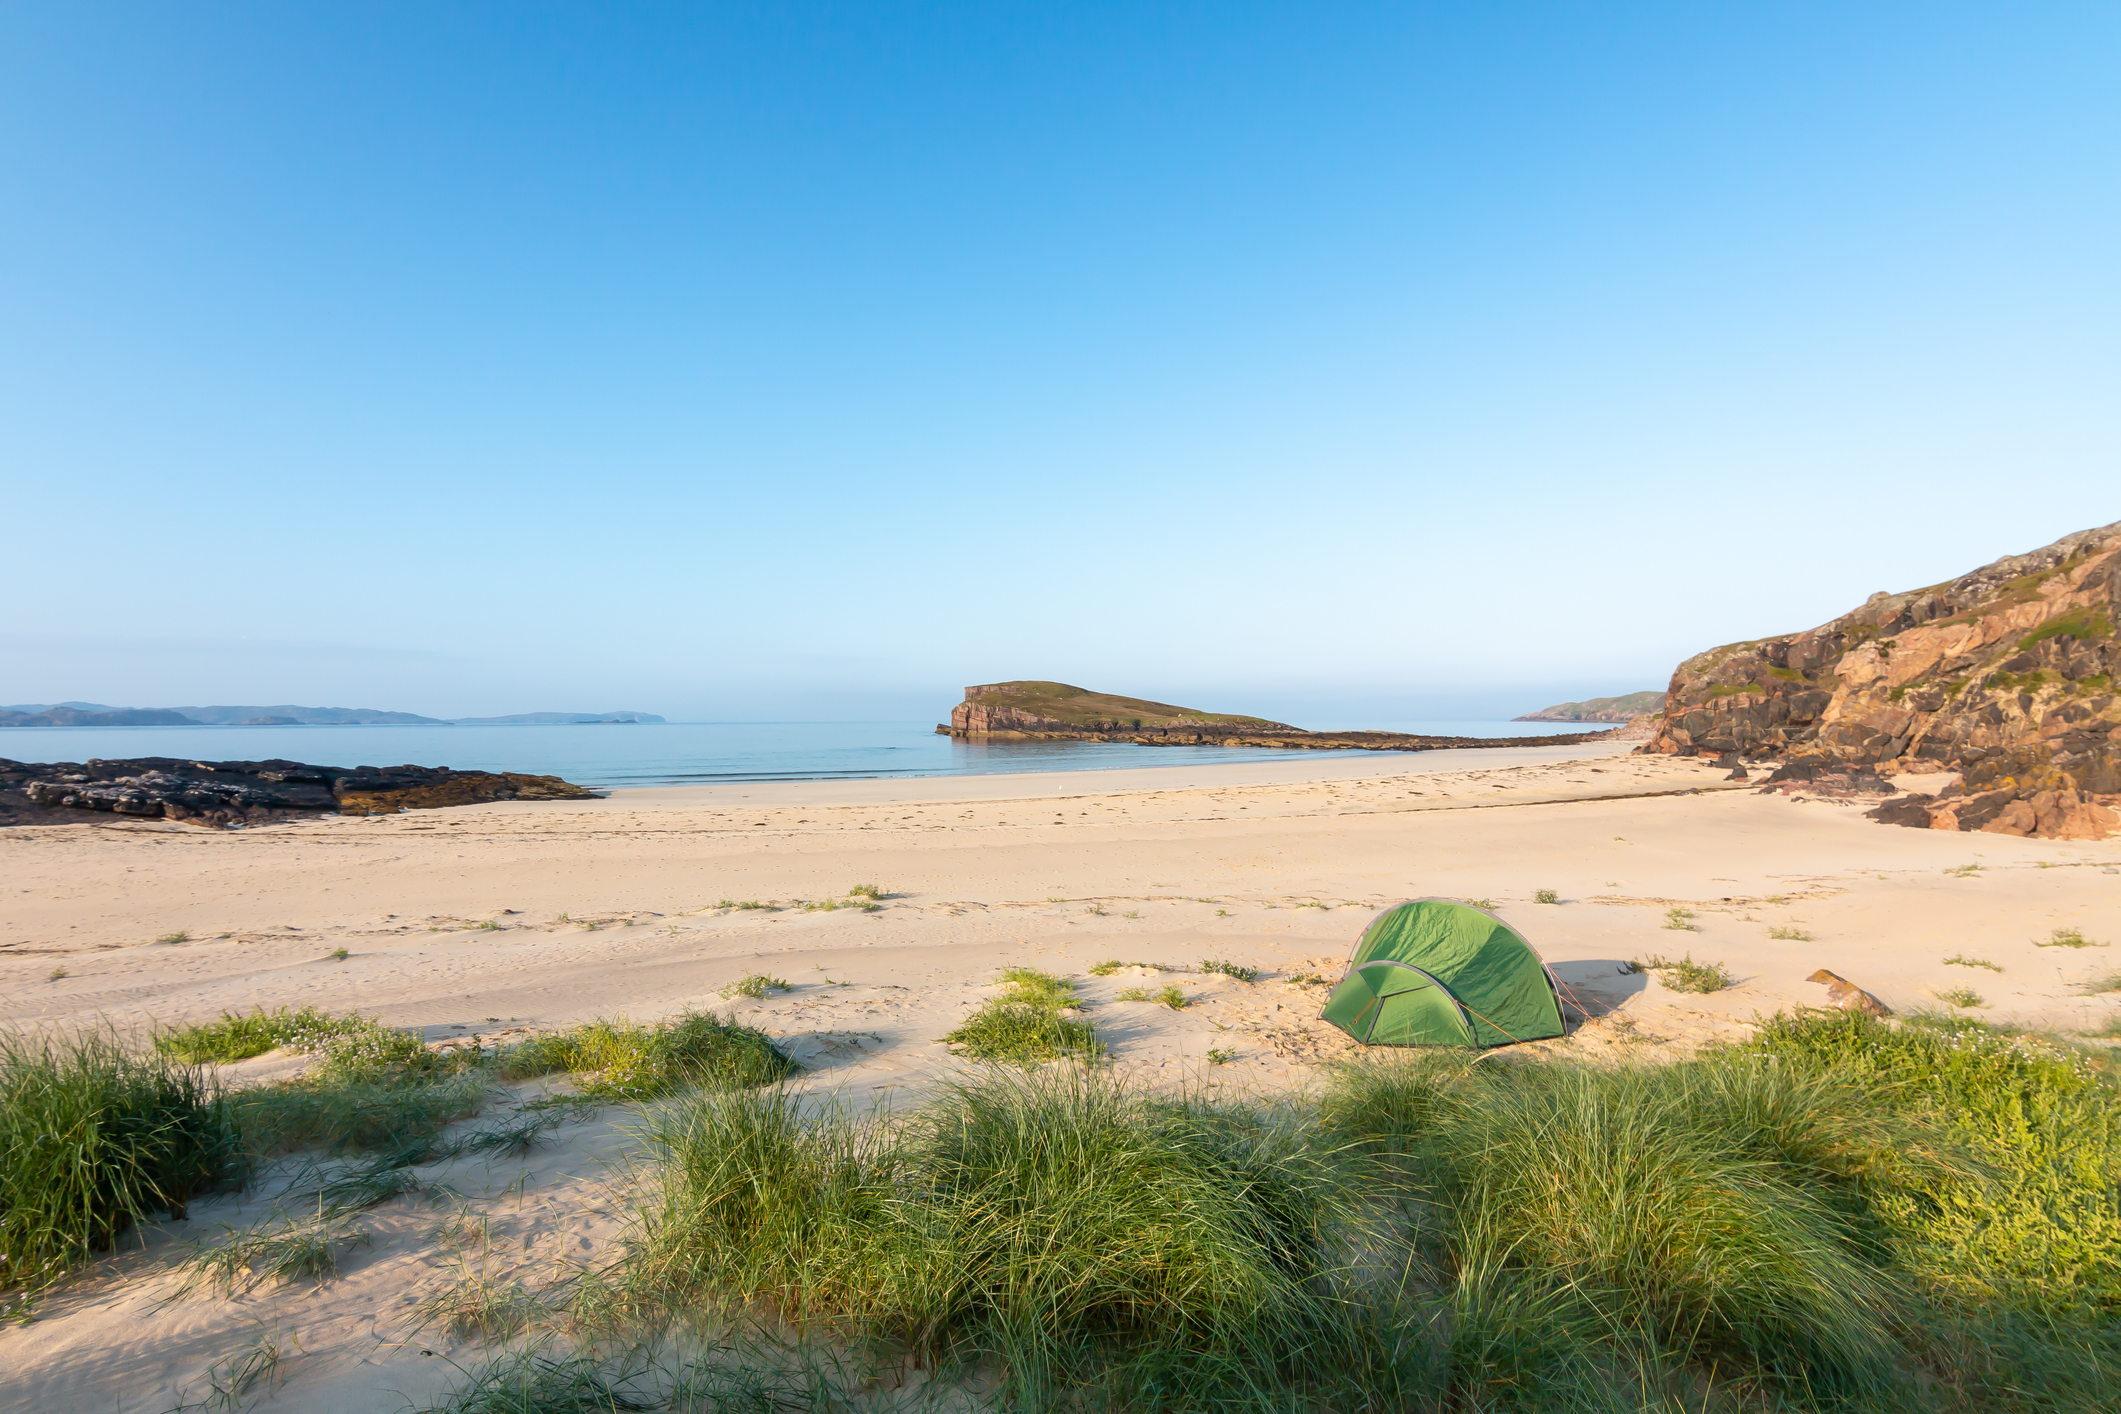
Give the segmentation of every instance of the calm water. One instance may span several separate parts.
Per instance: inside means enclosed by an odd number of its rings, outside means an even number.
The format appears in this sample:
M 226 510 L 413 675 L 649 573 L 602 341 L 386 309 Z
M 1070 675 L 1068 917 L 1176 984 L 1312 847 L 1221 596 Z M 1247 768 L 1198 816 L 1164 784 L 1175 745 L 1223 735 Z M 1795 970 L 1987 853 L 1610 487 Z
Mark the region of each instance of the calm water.
M 581 785 L 603 787 L 710 782 L 961 775 L 1114 768 L 1270 759 L 1272 753 L 1253 748 L 1153 747 L 1091 742 L 965 742 L 934 734 L 932 722 L 855 722 L 847 723 L 717 723 L 611 726 L 607 725 L 0 728 L 0 757 L 39 762 L 158 756 L 205 760 L 287 759 L 341 766 L 408 764 L 557 775 Z M 1540 735 L 1572 730 L 1571 724 L 1496 722 L 1390 722 L 1363 724 L 1379 730 L 1485 737 Z

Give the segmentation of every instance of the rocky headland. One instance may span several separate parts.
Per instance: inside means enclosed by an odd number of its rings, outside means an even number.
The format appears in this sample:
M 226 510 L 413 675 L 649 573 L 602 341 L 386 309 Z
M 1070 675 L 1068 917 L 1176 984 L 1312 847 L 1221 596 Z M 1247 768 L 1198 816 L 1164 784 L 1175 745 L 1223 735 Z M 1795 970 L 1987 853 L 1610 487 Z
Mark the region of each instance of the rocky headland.
M 202 826 L 229 827 L 255 825 L 324 812 L 363 815 L 499 801 L 591 798 L 594 793 L 555 776 L 456 770 L 415 766 L 343 768 L 282 760 L 205 762 L 156 757 L 79 763 L 24 763 L 0 759 L 0 825 L 80 823 L 86 812 L 169 819 Z
M 937 733 L 965 739 L 1004 740 L 1094 740 L 1144 745 L 1412 751 L 1473 747 L 1526 746 L 1577 743 L 1599 734 L 1569 733 L 1547 736 L 1471 738 L 1366 731 L 1316 732 L 1257 717 L 1211 712 L 1102 693 L 1056 682 L 1024 680 L 966 687 L 964 700 L 952 709 L 950 724 L 936 726 Z
M 1837 780 L 1863 791 L 1871 780 L 1902 773 L 1957 772 L 1960 778 L 1935 794 L 1900 793 L 1869 813 L 1884 822 L 1921 827 L 2061 838 L 2101 838 L 2121 825 L 2121 701 L 2114 684 L 2121 667 L 2121 523 L 2075 533 L 2027 554 L 2006 557 L 1950 581 L 1900 593 L 1876 593 L 1862 606 L 1810 631 L 1726 645 L 1694 656 L 1676 669 L 1649 752 L 1783 759 L 1773 781 Z
M 1666 694 L 1661 691 L 1642 691 L 1623 695 L 1557 704 L 1511 719 L 1518 721 L 1593 722 L 1625 724 L 1662 708 Z

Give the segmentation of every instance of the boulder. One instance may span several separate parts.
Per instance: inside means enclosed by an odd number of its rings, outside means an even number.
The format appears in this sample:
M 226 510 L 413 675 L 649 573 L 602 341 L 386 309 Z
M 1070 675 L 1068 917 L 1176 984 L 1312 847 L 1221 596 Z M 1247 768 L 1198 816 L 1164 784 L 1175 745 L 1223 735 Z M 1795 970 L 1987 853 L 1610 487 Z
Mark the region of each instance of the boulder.
M 1857 987 L 1846 979 L 1826 969 L 1819 969 L 1809 976 L 1806 981 L 1828 985 L 1828 1004 L 1837 1009 L 1857 1012 L 1874 1017 L 1884 1017 L 1892 1014 L 1891 1010 L 1871 994 Z

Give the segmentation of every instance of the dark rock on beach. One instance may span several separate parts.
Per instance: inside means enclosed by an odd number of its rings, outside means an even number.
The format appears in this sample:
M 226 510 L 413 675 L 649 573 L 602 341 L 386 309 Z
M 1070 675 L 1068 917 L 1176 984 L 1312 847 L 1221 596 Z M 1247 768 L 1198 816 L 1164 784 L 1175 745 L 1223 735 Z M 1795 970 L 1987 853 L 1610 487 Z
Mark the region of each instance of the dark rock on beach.
M 207 826 L 253 825 L 327 812 L 364 815 L 496 801 L 590 798 L 594 793 L 552 776 L 413 766 L 344 768 L 282 760 L 203 762 L 164 757 L 75 763 L 24 763 L 0 759 L 0 824 L 80 823 L 88 811 L 143 818 L 164 818 Z

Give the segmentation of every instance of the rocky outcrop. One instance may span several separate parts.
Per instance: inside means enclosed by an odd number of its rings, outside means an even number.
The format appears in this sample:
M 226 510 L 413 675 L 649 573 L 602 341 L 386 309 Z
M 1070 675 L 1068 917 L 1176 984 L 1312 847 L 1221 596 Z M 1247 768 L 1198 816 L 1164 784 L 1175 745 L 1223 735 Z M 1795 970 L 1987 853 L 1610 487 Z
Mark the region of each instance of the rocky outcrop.
M 497 801 L 587 798 L 595 794 L 556 777 L 410 766 L 341 768 L 280 760 L 203 762 L 161 757 L 72 763 L 22 763 L 0 759 L 0 824 L 79 822 L 84 811 L 178 820 L 208 826 L 252 825 L 328 811 L 361 815 Z
M 1729 645 L 1690 658 L 1674 673 L 1657 736 L 1642 750 L 1687 755 L 1740 753 L 1836 766 L 1871 765 L 1894 771 L 1957 771 L 1960 779 L 1935 796 L 1908 795 L 1871 813 L 1889 823 L 2065 838 L 2095 838 L 2121 824 L 2121 702 L 2114 685 L 2121 668 L 2121 523 L 2071 535 L 2030 554 L 2007 557 L 1955 580 L 1904 593 L 1874 595 L 1862 607 L 1808 632 Z
M 1658 711 L 1664 705 L 1665 693 L 1658 691 L 1642 691 L 1625 695 L 1558 704 L 1511 719 L 1517 721 L 1592 722 L 1629 723 L 1644 715 Z
M 1571 733 L 1509 738 L 1446 737 L 1382 732 L 1314 732 L 1261 718 L 1211 713 L 1143 700 L 1094 693 L 1069 685 L 1038 680 L 967 687 L 965 700 L 953 709 L 949 725 L 937 725 L 937 733 L 968 739 L 1005 740 L 1093 740 L 1157 746 L 1209 746 L 1312 750 L 1339 749 L 1409 751 L 1479 747 L 1575 744 L 1604 734 Z

